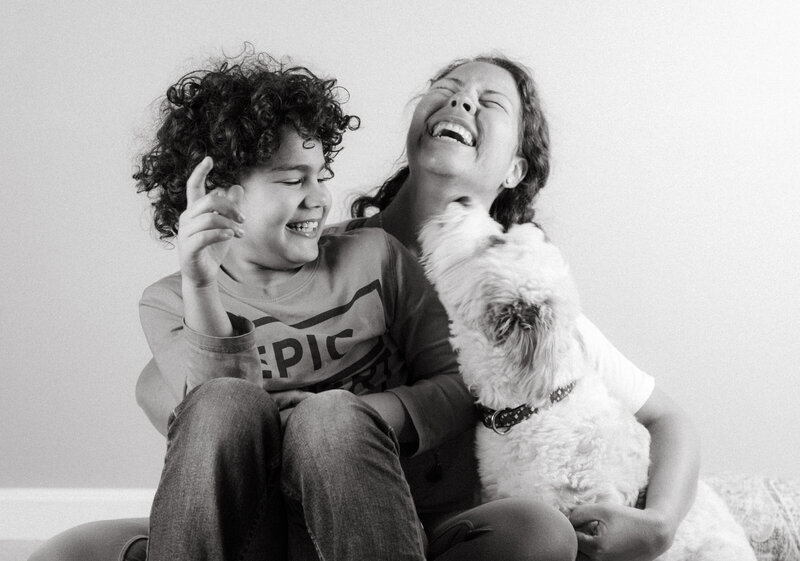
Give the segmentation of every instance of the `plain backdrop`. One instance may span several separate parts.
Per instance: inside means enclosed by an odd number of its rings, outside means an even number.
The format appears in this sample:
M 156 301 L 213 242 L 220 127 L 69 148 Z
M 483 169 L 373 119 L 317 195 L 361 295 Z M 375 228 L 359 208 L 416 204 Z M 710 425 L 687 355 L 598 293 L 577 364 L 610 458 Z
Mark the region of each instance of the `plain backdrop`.
M 156 487 L 166 445 L 135 403 L 133 386 L 150 354 L 139 326 L 137 302 L 144 287 L 177 268 L 177 256 L 150 232 L 148 203 L 131 180 L 137 154 L 146 146 L 160 98 L 175 79 L 214 56 L 239 53 L 245 40 L 277 56 L 288 55 L 323 75 L 336 76 L 351 96 L 345 109 L 362 117 L 363 129 L 347 134 L 331 185 L 337 204 L 333 218 L 345 218 L 347 197 L 381 182 L 401 158 L 413 100 L 434 72 L 452 59 L 498 49 L 533 68 L 552 130 L 552 174 L 538 206 L 540 220 L 569 259 L 582 294 L 584 310 L 614 344 L 689 412 L 703 441 L 703 469 L 800 478 L 800 222 L 800 5 L 795 1 L 520 1 L 178 2 L 160 0 L 55 2 L 5 0 L 0 7 L 0 192 L 3 218 L 0 230 L 0 487 Z

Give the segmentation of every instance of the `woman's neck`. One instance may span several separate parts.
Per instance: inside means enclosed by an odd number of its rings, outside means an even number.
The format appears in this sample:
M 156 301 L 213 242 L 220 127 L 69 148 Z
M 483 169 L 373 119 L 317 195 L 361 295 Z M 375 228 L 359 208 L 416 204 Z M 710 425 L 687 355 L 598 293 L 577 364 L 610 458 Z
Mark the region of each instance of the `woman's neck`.
M 383 229 L 396 238 L 415 255 L 419 256 L 420 250 L 417 236 L 421 227 L 428 219 L 442 211 L 449 202 L 443 195 L 449 189 L 442 189 L 440 185 L 426 184 L 415 177 L 412 172 L 405 181 L 395 197 L 381 213 L 380 222 Z

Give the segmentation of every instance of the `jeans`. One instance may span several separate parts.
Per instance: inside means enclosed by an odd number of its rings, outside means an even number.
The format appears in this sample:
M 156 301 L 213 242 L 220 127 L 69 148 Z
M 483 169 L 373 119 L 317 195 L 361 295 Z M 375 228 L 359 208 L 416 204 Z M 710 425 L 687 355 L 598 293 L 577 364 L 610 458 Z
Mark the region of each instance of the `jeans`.
M 378 558 L 401 561 L 424 560 L 423 535 L 399 460 L 399 448 L 392 431 L 376 411 L 352 394 L 338 389 L 310 396 L 296 406 L 290 415 L 282 437 L 278 407 L 264 390 L 248 382 L 231 378 L 208 381 L 189 394 L 177 408 L 170 423 L 165 464 L 151 513 L 148 557 L 150 561 L 284 559 L 288 550 L 290 559 L 357 560 Z
M 425 553 L 425 540 L 399 460 L 397 442 L 391 430 L 373 409 L 351 394 L 337 390 L 314 395 L 301 402 L 291 414 L 282 436 L 276 405 L 266 393 L 248 382 L 229 378 L 210 381 L 193 390 L 176 409 L 170 424 L 165 465 L 151 514 L 148 543 L 146 519 L 106 521 L 82 525 L 55 536 L 30 557 L 30 561 L 142 561 L 147 546 L 148 560 L 216 559 L 318 561 L 425 559 L 440 561 L 574 561 L 578 549 L 575 534 L 567 518 L 546 505 L 521 499 L 502 499 L 467 510 L 427 530 L 430 542 Z

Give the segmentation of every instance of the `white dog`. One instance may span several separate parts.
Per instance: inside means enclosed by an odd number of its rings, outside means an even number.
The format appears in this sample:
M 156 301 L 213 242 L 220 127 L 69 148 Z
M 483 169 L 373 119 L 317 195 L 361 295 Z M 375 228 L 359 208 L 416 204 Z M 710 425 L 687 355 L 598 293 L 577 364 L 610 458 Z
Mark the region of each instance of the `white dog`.
M 649 461 L 649 433 L 610 393 L 586 359 L 576 321 L 580 313 L 576 288 L 559 250 L 533 224 L 515 225 L 505 233 L 483 208 L 467 200 L 451 203 L 444 213 L 427 223 L 420 234 L 426 273 L 435 286 L 451 320 L 451 340 L 458 353 L 463 378 L 477 398 L 483 421 L 477 429 L 476 448 L 485 500 L 507 497 L 526 497 L 544 501 L 567 515 L 578 505 L 602 502 L 633 506 L 646 486 Z M 659 560 L 755 561 L 755 556 L 741 527 L 735 522 L 721 499 L 702 482 L 694 505 L 679 528 L 672 546 Z

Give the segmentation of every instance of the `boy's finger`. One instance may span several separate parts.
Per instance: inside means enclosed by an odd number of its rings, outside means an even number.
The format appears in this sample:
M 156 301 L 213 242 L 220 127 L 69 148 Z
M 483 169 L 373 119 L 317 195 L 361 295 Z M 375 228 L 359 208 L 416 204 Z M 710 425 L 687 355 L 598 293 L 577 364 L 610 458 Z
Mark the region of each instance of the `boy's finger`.
M 235 233 L 233 230 L 225 228 L 219 228 L 221 229 L 203 230 L 193 234 L 187 238 L 182 247 L 190 254 L 199 252 L 206 247 L 221 242 L 226 241 L 234 237 Z
M 285 391 L 273 392 L 270 394 L 274 399 L 280 410 L 293 407 L 297 405 L 312 393 L 300 390 L 283 390 Z
M 244 230 L 241 224 L 219 214 L 209 213 L 205 213 L 191 220 L 186 220 L 181 224 L 180 229 L 181 234 L 185 237 L 189 237 L 200 231 L 218 229 L 232 229 L 237 237 L 242 237 L 244 234 Z
M 193 204 L 202 197 L 206 195 L 206 179 L 213 166 L 213 159 L 207 155 L 193 170 L 186 183 L 186 189 L 187 207 Z
M 227 191 L 227 197 L 237 208 L 243 200 L 244 194 L 244 188 L 240 185 L 234 184 L 229 187 Z
M 214 191 L 199 199 L 184 212 L 182 216 L 183 219 L 189 219 L 197 217 L 205 213 L 213 213 L 225 216 L 240 223 L 243 222 L 244 218 L 238 209 L 238 205 L 234 203 L 225 195 L 219 196 L 218 192 Z

